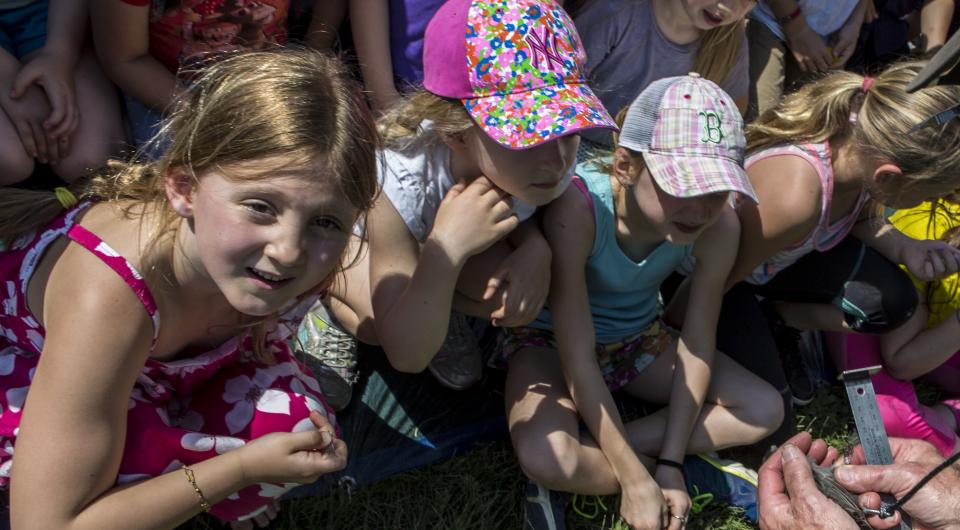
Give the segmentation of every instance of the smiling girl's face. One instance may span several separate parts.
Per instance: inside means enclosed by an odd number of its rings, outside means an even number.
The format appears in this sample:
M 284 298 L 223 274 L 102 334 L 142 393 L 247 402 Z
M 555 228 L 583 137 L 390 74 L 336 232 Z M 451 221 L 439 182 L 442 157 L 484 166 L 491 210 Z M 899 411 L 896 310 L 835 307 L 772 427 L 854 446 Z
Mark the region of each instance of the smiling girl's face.
M 263 172 L 263 165 L 244 163 L 222 170 L 212 170 L 205 173 L 188 190 L 168 192 L 175 211 L 191 221 L 189 233 L 183 236 L 196 239 L 188 247 L 195 255 L 185 257 L 220 290 L 230 305 L 240 313 L 256 316 L 268 315 L 279 310 L 296 297 L 315 289 L 331 275 L 339 263 L 358 213 L 331 178 L 319 178 L 311 171 L 275 171 L 262 178 L 250 178 L 251 173 Z

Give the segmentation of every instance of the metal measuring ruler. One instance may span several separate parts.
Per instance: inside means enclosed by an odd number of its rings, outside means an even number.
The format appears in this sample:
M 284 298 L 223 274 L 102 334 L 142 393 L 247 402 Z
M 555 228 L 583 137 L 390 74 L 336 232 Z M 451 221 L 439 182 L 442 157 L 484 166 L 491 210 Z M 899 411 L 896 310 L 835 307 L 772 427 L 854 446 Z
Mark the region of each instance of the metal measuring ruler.
M 868 465 L 875 465 L 893 464 L 893 458 L 885 428 L 880 413 L 871 377 L 880 370 L 881 366 L 877 365 L 844 371 L 838 378 L 843 381 L 854 418 L 861 445 Z M 905 513 L 901 512 L 902 519 L 899 528 L 903 530 L 910 530 L 911 526 L 909 519 Z M 881 494 L 881 502 L 890 505 L 897 501 L 891 494 Z

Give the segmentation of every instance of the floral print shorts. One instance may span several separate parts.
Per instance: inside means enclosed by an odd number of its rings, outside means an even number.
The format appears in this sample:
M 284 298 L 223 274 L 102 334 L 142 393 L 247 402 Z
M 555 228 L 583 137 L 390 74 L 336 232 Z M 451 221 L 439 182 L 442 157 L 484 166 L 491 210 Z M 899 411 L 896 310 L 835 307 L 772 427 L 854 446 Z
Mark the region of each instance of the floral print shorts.
M 618 342 L 605 344 L 597 343 L 595 349 L 598 363 L 607 386 L 612 390 L 617 390 L 627 385 L 654 361 L 657 356 L 671 347 L 679 335 L 677 331 L 667 326 L 658 318 L 645 329 Z M 545 347 L 558 349 L 553 333 L 549 330 L 527 327 L 504 329 L 498 340 L 497 351 L 491 361 L 492 365 L 505 370 L 510 357 L 522 348 L 533 347 Z

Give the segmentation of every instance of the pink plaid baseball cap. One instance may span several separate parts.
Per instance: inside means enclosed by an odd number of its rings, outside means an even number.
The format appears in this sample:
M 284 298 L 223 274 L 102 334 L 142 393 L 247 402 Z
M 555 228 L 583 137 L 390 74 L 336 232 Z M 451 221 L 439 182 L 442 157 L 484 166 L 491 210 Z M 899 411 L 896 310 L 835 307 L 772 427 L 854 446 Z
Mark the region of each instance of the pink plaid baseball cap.
M 582 71 L 586 56 L 573 23 L 565 12 L 552 0 L 447 0 L 426 27 L 423 56 L 425 89 L 437 95 L 461 100 L 474 121 L 490 138 L 511 149 L 526 149 L 565 135 L 592 128 L 616 129 L 616 125 L 587 84 Z
M 647 168 L 658 184 L 666 193 L 678 197 L 691 197 L 726 191 L 738 192 L 757 202 L 757 197 L 743 167 L 745 143 L 742 118 L 732 98 L 713 82 L 692 73 L 686 76 L 666 78 L 652 82 L 630 105 L 619 136 L 618 145 L 642 153 Z

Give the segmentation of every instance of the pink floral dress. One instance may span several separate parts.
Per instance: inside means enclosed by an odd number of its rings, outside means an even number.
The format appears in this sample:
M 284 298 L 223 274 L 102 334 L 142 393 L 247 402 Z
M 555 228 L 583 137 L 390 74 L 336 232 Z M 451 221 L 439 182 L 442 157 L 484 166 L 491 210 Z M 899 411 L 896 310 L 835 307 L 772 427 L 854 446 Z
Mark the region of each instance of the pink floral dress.
M 124 484 L 179 470 L 182 464 L 190 465 L 239 447 L 249 441 L 269 433 L 302 431 L 314 428 L 308 416 L 311 410 L 321 411 L 335 424 L 334 412 L 328 407 L 315 379 L 292 355 L 286 341 L 313 300 L 305 300 L 289 311 L 267 335 L 267 347 L 277 362 L 265 365 L 254 360 L 249 333 L 233 338 L 215 349 L 190 358 L 166 362 L 148 360 L 139 375 L 129 399 L 126 443 L 116 483 Z M 130 285 L 153 320 L 155 340 L 161 323 L 154 299 L 138 271 L 104 242 L 74 221 L 88 203 L 65 212 L 41 231 L 19 237 L 7 250 L 0 250 L 0 438 L 0 487 L 8 487 L 18 428 L 23 412 L 23 406 L 44 344 L 44 329 L 31 314 L 26 303 L 27 287 L 33 271 L 48 245 L 63 235 L 87 249 L 117 273 Z M 212 514 L 225 521 L 251 518 L 262 512 L 268 504 L 297 484 L 260 484 L 243 489 L 212 507 Z

